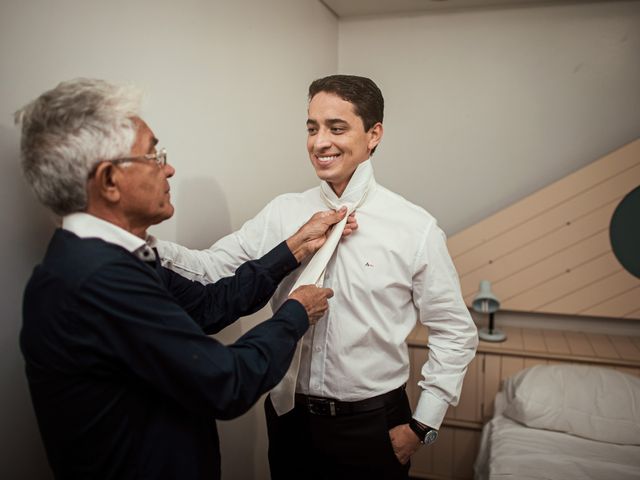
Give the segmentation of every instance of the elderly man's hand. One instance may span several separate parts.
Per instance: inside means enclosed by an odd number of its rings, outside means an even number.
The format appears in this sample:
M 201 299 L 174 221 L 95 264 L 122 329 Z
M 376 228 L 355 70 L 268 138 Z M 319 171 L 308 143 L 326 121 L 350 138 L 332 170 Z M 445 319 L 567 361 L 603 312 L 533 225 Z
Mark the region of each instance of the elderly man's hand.
M 309 318 L 309 324 L 313 325 L 324 315 L 328 308 L 328 298 L 333 297 L 333 290 L 328 288 L 320 288 L 313 285 L 302 285 L 292 292 L 288 298 L 297 300 L 302 304 L 306 311 Z
M 342 220 L 347 211 L 346 206 L 337 211 L 329 210 L 315 213 L 298 231 L 287 240 L 287 244 L 299 263 L 300 262 L 317 251 L 325 242 L 332 226 Z M 351 214 L 348 218 L 345 228 L 343 232 L 343 237 L 349 235 L 358 228 L 357 222 L 355 218 L 355 214 Z

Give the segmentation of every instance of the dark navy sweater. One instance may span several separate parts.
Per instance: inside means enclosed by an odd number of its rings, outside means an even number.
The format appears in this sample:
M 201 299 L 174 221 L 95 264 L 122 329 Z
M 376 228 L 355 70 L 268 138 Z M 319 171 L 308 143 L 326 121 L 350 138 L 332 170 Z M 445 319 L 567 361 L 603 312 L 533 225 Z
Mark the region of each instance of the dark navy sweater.
M 51 467 L 57 479 L 216 479 L 220 477 L 220 454 L 215 419 L 228 419 L 243 414 L 259 397 L 280 382 L 290 363 L 296 344 L 308 327 L 308 317 L 300 302 L 286 301 L 271 319 L 250 330 L 232 345 L 226 346 L 207 336 L 264 306 L 281 280 L 298 265 L 284 242 L 262 258 L 241 265 L 234 275 L 207 286 L 187 280 L 155 263 L 145 263 L 122 247 L 96 239 L 82 239 L 65 230 L 56 230 L 42 263 L 36 267 L 24 293 L 23 324 L 20 338 L 32 400 Z

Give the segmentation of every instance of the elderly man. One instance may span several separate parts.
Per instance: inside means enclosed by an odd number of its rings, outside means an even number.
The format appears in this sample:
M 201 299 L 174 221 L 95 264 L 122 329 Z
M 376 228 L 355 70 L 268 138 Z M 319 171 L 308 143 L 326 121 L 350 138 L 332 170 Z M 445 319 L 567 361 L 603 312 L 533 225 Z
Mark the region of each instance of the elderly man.
M 220 240 L 208 250 L 194 251 L 163 241 L 159 248 L 163 261 L 177 272 L 194 274 L 201 281 L 210 282 L 229 273 L 245 260 L 258 257 L 278 242 L 274 232 L 293 232 L 300 220 L 319 208 L 346 204 L 357 211 L 359 230 L 340 244 L 326 266 L 323 284 L 337 291 L 326 319 L 308 331 L 303 340 L 299 368 L 293 372 L 294 402 L 288 403 L 279 387 L 272 392 L 265 403 L 269 440 L 269 456 L 272 479 L 306 478 L 313 479 L 400 479 L 408 477 L 409 459 L 421 444 L 432 444 L 449 405 L 458 403 L 463 378 L 477 346 L 476 328 L 462 298 L 456 272 L 447 250 L 445 235 L 429 213 L 376 183 L 370 158 L 382 139 L 384 99 L 378 87 L 369 78 L 347 75 L 334 75 L 313 81 L 309 88 L 307 148 L 311 164 L 321 182 L 319 186 L 301 193 L 284 194 L 276 198 L 237 232 Z M 403 387 L 409 376 L 409 359 L 405 339 L 418 321 L 429 327 L 429 358 L 422 369 L 421 394 L 416 408 L 412 413 Z M 293 278 L 289 277 L 279 286 L 271 302 L 275 310 L 283 304 Z
M 139 94 L 98 80 L 81 79 L 62 83 L 16 113 L 16 122 L 22 122 L 21 156 L 24 173 L 40 201 L 62 217 L 62 227 L 56 230 L 41 264 L 36 267 L 25 291 L 21 342 L 32 399 L 48 458 L 56 478 L 117 479 L 219 479 L 220 460 L 215 419 L 228 419 L 244 413 L 261 395 L 279 382 L 289 366 L 298 339 L 325 313 L 332 290 L 308 285 L 294 290 L 270 318 L 227 347 L 208 336 L 265 305 L 282 279 L 324 243 L 328 228 L 345 216 L 345 212 L 320 211 L 289 238 L 258 259 L 242 264 L 233 275 L 207 286 L 186 279 L 162 267 L 148 241 L 147 228 L 173 216 L 168 180 L 175 172 L 149 126 L 139 116 Z

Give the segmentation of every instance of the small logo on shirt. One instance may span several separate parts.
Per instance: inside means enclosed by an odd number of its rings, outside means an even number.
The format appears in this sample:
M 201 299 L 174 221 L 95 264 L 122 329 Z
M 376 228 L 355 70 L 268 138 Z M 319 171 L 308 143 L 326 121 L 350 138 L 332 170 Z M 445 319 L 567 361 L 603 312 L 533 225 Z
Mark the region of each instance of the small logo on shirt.
M 374 267 L 374 265 L 370 262 L 367 261 L 364 265 L 366 267 Z

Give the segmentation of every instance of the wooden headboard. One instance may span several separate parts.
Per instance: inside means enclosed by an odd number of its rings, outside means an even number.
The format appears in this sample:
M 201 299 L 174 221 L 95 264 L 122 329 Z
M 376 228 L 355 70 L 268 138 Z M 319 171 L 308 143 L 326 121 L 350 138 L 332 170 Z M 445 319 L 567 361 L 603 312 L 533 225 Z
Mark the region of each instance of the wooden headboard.
M 612 251 L 609 238 L 609 224 L 614 210 L 625 195 L 640 184 L 640 138 L 451 237 L 448 246 L 459 275 L 464 298 L 469 307 L 481 280 L 490 280 L 494 291 L 504 310 L 636 319 L 640 319 L 640 280 L 629 273 L 621 266 Z

